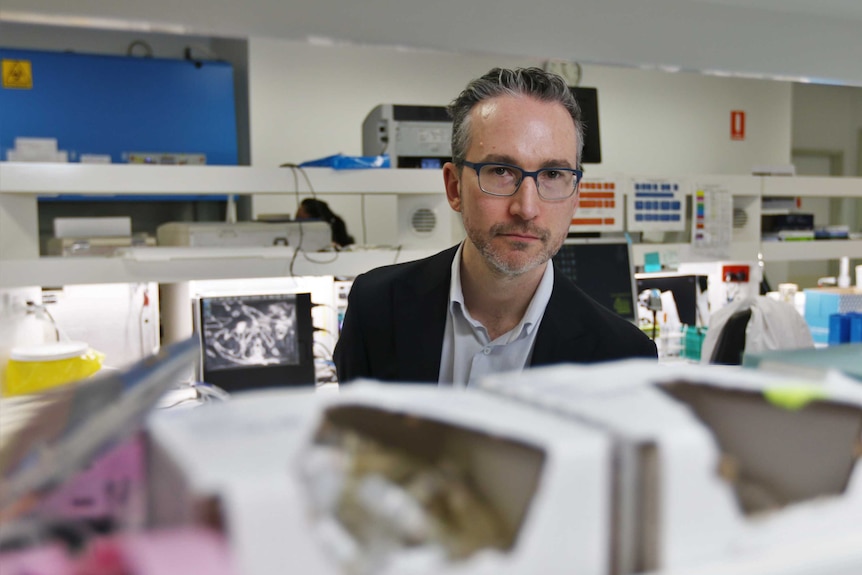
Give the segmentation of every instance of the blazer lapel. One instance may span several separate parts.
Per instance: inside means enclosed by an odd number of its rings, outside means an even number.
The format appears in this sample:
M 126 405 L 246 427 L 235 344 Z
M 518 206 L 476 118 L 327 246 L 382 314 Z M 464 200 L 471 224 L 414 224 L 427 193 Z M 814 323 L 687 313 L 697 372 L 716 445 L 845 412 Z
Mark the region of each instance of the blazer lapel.
M 439 376 L 440 360 L 446 319 L 452 262 L 457 246 L 428 259 L 415 273 L 401 280 L 395 287 L 393 295 L 393 317 L 395 324 L 395 358 L 399 379 L 406 382 L 436 382 Z
M 595 340 L 589 336 L 590 326 L 584 321 L 582 311 L 582 297 L 564 277 L 560 271 L 555 269 L 553 290 L 537 334 L 530 366 L 564 362 L 586 362 L 592 357 Z

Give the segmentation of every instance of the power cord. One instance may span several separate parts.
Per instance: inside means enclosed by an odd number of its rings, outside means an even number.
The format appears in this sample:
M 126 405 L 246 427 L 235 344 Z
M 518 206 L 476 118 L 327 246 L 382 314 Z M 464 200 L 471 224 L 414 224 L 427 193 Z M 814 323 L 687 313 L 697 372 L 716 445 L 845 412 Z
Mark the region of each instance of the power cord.
M 366 219 L 365 194 L 362 194 L 360 198 L 361 204 L 361 221 L 362 231 L 363 245 L 368 245 L 366 229 L 367 228 Z
M 301 175 L 305 181 L 309 191 L 313 199 L 317 200 L 316 192 L 307 173 L 304 168 L 294 163 L 282 163 L 278 167 L 285 167 L 290 169 L 293 177 L 293 190 L 295 195 L 297 207 L 301 204 L 301 200 L 299 188 L 299 175 Z M 298 245 L 295 248 L 290 261 L 289 268 L 289 273 L 291 277 L 295 276 L 294 269 L 295 262 L 303 243 L 304 231 L 303 226 L 301 221 L 299 221 L 299 233 L 300 237 Z M 316 262 L 304 255 L 307 261 L 314 263 L 332 263 L 330 262 Z
M 332 361 L 334 353 L 332 349 L 322 343 L 323 342 L 315 341 L 313 343 L 314 346 L 319 346 L 327 354 L 320 358 L 324 360 Z
M 69 339 L 61 331 L 56 321 L 44 303 L 38 304 L 31 300 L 27 300 L 25 303 L 25 314 L 33 314 L 37 319 L 42 320 L 42 315 L 46 316 L 54 334 L 56 341 L 60 342 Z

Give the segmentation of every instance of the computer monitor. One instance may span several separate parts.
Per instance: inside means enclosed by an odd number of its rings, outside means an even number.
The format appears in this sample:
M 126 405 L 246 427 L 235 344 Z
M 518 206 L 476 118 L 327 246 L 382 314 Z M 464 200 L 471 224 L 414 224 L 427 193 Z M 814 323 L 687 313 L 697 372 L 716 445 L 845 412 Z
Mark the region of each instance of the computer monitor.
M 637 311 L 633 264 L 631 256 L 631 246 L 625 239 L 609 238 L 586 238 L 582 239 L 567 239 L 553 259 L 556 272 L 561 272 L 577 284 L 581 289 L 598 302 L 628 320 L 637 323 Z
M 579 105 L 581 110 L 581 114 L 585 129 L 584 144 L 581 163 L 602 163 L 599 121 L 597 88 L 587 87 L 569 87 Z
M 694 326 L 703 322 L 697 322 L 699 295 L 705 292 L 707 287 L 705 275 L 686 274 L 643 273 L 645 274 L 636 274 L 637 294 L 645 290 L 654 288 L 663 292 L 668 291 L 672 292 L 676 303 L 680 322 L 687 325 Z
M 269 387 L 315 385 L 315 373 L 313 354 L 313 330 L 310 293 L 269 293 L 263 294 L 202 295 L 197 299 L 196 322 L 201 346 L 200 379 L 230 392 Z

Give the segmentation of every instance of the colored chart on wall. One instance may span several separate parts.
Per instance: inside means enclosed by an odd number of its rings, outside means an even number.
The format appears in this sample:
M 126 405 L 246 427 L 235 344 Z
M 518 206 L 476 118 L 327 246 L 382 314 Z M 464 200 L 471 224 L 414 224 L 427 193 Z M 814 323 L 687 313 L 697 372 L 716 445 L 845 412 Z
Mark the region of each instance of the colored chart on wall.
M 722 258 L 729 258 L 733 224 L 733 202 L 731 192 L 720 185 L 699 185 L 695 188 L 692 206 L 692 247 L 694 251 L 703 256 Z
M 685 191 L 682 184 L 677 181 L 641 178 L 633 180 L 627 198 L 627 231 L 684 231 L 686 223 L 685 210 L 686 210 Z
M 623 204 L 620 187 L 614 179 L 586 178 L 579 183 L 579 201 L 578 206 L 570 225 L 569 233 L 623 231 Z

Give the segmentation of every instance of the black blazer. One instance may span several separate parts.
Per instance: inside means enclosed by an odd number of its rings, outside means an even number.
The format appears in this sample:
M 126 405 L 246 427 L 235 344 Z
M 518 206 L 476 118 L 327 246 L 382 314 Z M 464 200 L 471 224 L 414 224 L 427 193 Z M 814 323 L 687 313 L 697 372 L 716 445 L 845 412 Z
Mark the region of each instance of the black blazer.
M 357 277 L 351 289 L 346 313 L 334 356 L 339 382 L 344 383 L 362 377 L 385 381 L 437 383 L 438 379 L 447 312 L 452 260 L 457 250 L 456 246 L 425 259 L 377 268 Z M 553 290 L 537 333 L 530 366 L 569 362 L 588 363 L 634 357 L 657 357 L 656 346 L 641 330 L 590 298 L 562 273 L 555 269 Z

